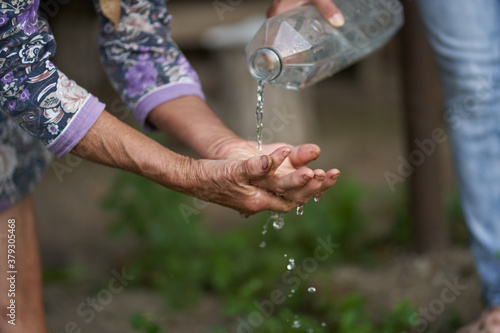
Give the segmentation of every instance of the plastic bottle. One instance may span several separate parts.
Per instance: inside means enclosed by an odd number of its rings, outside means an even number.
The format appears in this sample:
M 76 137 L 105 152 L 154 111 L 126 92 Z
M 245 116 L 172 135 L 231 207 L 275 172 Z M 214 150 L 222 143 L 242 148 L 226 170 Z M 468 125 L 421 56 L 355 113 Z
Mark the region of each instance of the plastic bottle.
M 341 11 L 345 18 L 345 25 L 340 28 L 334 28 L 322 15 L 314 5 L 306 5 L 295 8 L 267 20 L 246 47 L 247 61 L 250 72 L 257 80 L 266 82 L 289 89 L 297 90 L 311 85 L 343 69 L 384 45 L 400 28 L 404 22 L 402 4 L 397 0 L 334 0 L 335 3 Z

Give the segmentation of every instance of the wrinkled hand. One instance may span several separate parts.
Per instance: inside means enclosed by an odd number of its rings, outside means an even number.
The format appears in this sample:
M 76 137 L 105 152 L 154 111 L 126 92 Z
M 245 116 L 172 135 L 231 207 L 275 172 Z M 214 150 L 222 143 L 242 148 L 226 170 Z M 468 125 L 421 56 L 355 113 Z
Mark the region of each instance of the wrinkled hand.
M 186 174 L 191 175 L 182 188 L 191 190 L 184 192 L 202 199 L 235 209 L 248 216 L 254 213 L 265 210 L 287 212 L 294 208 L 296 204 L 263 188 L 253 185 L 254 182 L 259 182 L 275 174 L 276 170 L 290 154 L 292 150 L 287 147 L 283 147 L 267 155 L 247 157 L 239 159 L 232 158 L 212 160 L 203 159 L 199 160 L 191 160 L 190 164 L 185 165 Z
M 243 160 L 254 158 L 255 155 L 266 154 L 270 156 L 286 156 L 283 160 L 279 158 L 265 175 L 249 180 L 249 183 L 263 189 L 276 194 L 280 197 L 294 203 L 292 207 L 298 204 L 304 204 L 313 197 L 321 196 L 329 187 L 334 185 L 340 173 L 338 169 L 333 169 L 326 171 L 319 169 L 313 170 L 305 166 L 310 162 L 319 157 L 321 151 L 318 146 L 311 144 L 302 145 L 296 147 L 281 143 L 268 144 L 263 146 L 262 152 L 257 153 L 256 148 L 256 142 L 241 140 L 235 140 L 226 142 L 219 147 L 215 155 L 217 159 Z
M 274 0 L 273 3 L 269 9 L 267 14 L 269 18 L 270 17 L 280 14 L 288 10 L 298 6 L 311 3 L 317 6 L 319 10 L 328 21 L 335 27 L 341 27 L 345 21 L 343 16 L 340 11 L 334 3 L 330 0 Z

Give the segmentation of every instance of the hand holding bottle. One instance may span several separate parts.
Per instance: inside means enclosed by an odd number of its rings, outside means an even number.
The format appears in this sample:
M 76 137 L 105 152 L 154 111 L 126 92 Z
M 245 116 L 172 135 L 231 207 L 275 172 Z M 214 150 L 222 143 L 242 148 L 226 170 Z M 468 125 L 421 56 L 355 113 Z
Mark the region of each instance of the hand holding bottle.
M 256 80 L 294 90 L 298 90 L 314 84 L 332 75 L 365 57 L 388 42 L 404 23 L 402 5 L 399 0 L 335 0 L 335 6 L 331 0 L 275 0 L 269 11 L 270 15 L 279 14 L 268 19 L 247 45 L 246 50 L 249 70 Z M 339 27 L 332 25 L 333 16 L 338 23 L 340 11 L 342 16 L 343 25 Z
M 331 25 L 335 27 L 339 27 L 344 26 L 345 20 L 342 14 L 336 5 L 330 0 L 274 0 L 273 3 L 268 10 L 267 15 L 268 17 L 272 17 L 280 14 L 288 10 L 298 6 L 311 3 L 315 5 L 318 9 L 320 13 L 324 16 Z

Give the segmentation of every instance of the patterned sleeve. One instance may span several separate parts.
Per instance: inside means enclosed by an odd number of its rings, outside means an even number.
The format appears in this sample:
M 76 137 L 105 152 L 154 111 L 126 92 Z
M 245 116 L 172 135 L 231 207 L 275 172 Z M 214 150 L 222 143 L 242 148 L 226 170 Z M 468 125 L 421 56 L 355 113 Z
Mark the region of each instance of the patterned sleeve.
M 93 0 L 100 19 L 100 32 L 98 40 L 102 63 L 114 87 L 120 94 L 123 102 L 131 109 L 140 125 L 145 129 L 150 130 L 154 128 L 146 122 L 147 115 L 158 105 L 175 98 L 188 95 L 196 95 L 205 99 L 196 73 L 170 36 L 170 25 L 171 17 L 167 12 L 165 0 L 121 0 L 121 17 L 117 27 L 107 18 L 102 14 L 99 4 L 99 0 Z
M 55 67 L 49 59 L 55 53 L 56 43 L 46 21 L 37 15 L 40 0 L 11 0 L 9 1 L 0 1 L 0 111 L 8 116 L 31 135 L 41 140 L 51 152 L 60 157 L 70 151 L 83 137 L 98 118 L 104 107 L 96 98 L 67 77 Z

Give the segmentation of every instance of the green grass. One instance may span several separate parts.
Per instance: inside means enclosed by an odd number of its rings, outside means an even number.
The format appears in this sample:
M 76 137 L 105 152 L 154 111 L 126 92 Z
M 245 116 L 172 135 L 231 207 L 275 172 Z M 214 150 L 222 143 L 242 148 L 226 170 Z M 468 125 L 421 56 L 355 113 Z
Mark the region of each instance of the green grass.
M 222 232 L 211 232 L 203 223 L 203 209 L 198 209 L 191 198 L 163 188 L 134 175 L 122 173 L 103 201 L 103 207 L 114 215 L 115 221 L 109 229 L 113 237 L 132 232 L 139 242 L 139 250 L 127 264 L 132 274 L 139 276 L 133 283 L 152 288 L 162 294 L 171 308 L 190 308 L 207 292 L 215 293 L 224 299 L 223 314 L 235 318 L 246 318 L 257 309 L 255 304 L 269 299 L 272 292 L 279 289 L 286 295 L 290 292 L 291 283 L 282 279 L 289 258 L 294 258 L 297 264 L 314 254 L 319 238 L 327 239 L 338 245 L 332 253 L 305 279 L 300 278 L 300 284 L 293 296 L 280 305 L 276 305 L 272 312 L 253 332 L 297 332 L 291 326 L 294 320 L 300 320 L 303 331 L 312 329 L 316 332 L 381 332 L 388 333 L 409 330 L 408 318 L 412 312 L 411 306 L 403 301 L 393 309 L 380 309 L 375 322 L 368 314 L 360 295 L 347 295 L 341 298 L 333 297 L 336 292 L 328 283 L 317 293 L 311 294 L 306 291 L 309 281 L 326 281 L 337 263 L 345 261 L 366 265 L 375 265 L 389 256 L 394 247 L 407 247 L 411 240 L 411 231 L 408 214 L 401 202 L 405 199 L 392 197 L 386 193 L 379 194 L 354 181 L 342 179 L 330 193 L 324 195 L 319 202 L 305 205 L 305 214 L 299 217 L 292 213 L 286 215 L 284 228 L 278 231 L 269 226 L 267 235 L 262 236 L 262 228 L 270 213 L 261 213 L 247 220 L 236 219 L 237 228 Z M 378 222 L 363 208 L 375 197 L 395 213 L 388 234 L 375 237 L 366 232 L 367 224 Z M 135 327 L 148 333 L 159 332 L 154 325 L 150 327 L 147 320 L 139 315 L 133 321 Z M 223 328 L 214 327 L 211 332 L 225 332 Z M 258 246 L 263 239 L 268 245 L 263 249 Z M 190 213 L 188 221 L 181 211 Z

